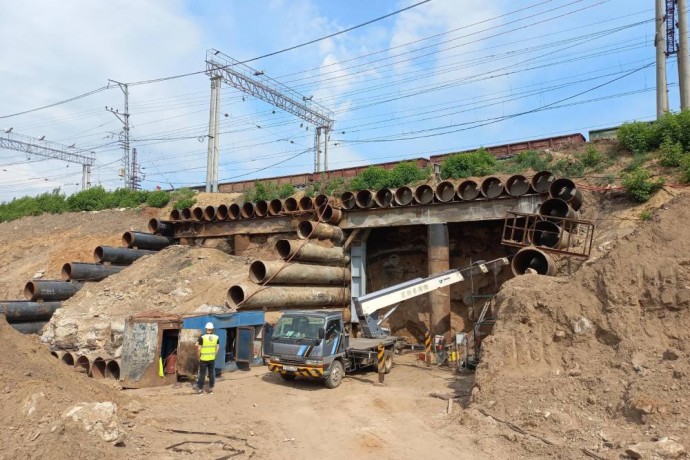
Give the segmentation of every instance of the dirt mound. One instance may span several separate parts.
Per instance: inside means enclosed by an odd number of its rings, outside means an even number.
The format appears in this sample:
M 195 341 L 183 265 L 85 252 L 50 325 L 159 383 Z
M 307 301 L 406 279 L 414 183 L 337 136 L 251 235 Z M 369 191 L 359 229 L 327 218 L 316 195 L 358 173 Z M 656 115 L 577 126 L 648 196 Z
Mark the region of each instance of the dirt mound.
M 98 429 L 93 426 L 89 433 L 83 425 L 63 416 L 73 406 L 84 403 L 115 403 L 118 408 L 117 412 L 120 426 L 118 435 L 122 435 L 121 423 L 128 419 L 127 410 L 132 400 L 114 389 L 96 382 L 66 366 L 50 355 L 47 349 L 34 338 L 23 336 L 6 324 L 4 320 L 0 322 L 0 341 L 3 345 L 3 354 L 0 365 L 0 418 L 3 422 L 3 432 L 0 438 L 0 458 L 120 458 L 123 450 L 95 435 Z
M 690 195 L 684 194 L 673 199 L 656 212 L 651 222 L 644 222 L 623 238 L 602 247 L 609 252 L 588 262 L 571 278 L 552 278 L 535 275 L 521 276 L 506 283 L 497 296 L 497 321 L 493 334 L 483 342 L 483 358 L 476 375 L 475 406 L 540 436 L 553 444 L 531 436 L 519 436 L 525 450 L 534 452 L 534 442 L 540 445 L 540 455 L 552 456 L 585 448 L 607 457 L 622 455 L 627 445 L 669 435 L 689 447 L 690 365 L 690 243 Z
M 245 280 L 247 276 L 247 267 L 251 259 L 229 255 L 217 249 L 172 246 L 152 255 L 140 259 L 125 269 L 97 283 L 87 283 L 76 295 L 64 302 L 44 330 L 42 338 L 55 348 L 85 352 L 94 350 L 103 351 L 105 356 L 116 357 L 120 355 L 121 337 L 125 319 L 134 313 L 152 310 L 181 314 L 208 311 L 225 311 L 223 307 L 228 289 L 235 281 Z

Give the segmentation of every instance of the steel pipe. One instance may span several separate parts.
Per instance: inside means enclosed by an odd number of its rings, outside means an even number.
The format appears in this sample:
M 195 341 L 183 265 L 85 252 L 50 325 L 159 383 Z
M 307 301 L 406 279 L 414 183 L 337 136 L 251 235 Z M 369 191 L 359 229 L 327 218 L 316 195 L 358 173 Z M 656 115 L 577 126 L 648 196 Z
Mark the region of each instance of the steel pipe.
M 181 214 L 182 220 L 191 220 L 193 219 L 193 215 L 192 208 L 184 208 L 183 210 L 182 208 Z
M 298 209 L 301 211 L 309 211 L 314 209 L 314 205 L 313 200 L 310 196 L 304 196 L 299 199 L 298 204 Z
M 505 188 L 508 194 L 512 196 L 520 196 L 525 194 L 529 192 L 531 186 L 530 183 L 525 176 L 521 175 L 513 175 L 507 179 Z
M 95 248 L 93 257 L 95 263 L 109 263 L 113 265 L 129 265 L 139 258 L 156 253 L 156 251 L 105 246 L 99 246 Z
M 249 272 L 249 276 L 250 280 L 258 284 L 286 284 L 290 285 L 294 284 L 303 285 L 338 285 L 342 286 L 349 282 L 350 278 L 350 268 L 306 264 L 300 263 L 287 263 L 283 261 L 268 261 L 256 260 L 250 265 Z
M 411 187 L 404 186 L 395 190 L 394 197 L 394 203 L 399 206 L 406 206 L 411 204 L 414 200 L 414 196 Z
M 544 221 L 537 221 L 528 232 L 528 241 L 535 246 L 543 246 L 554 249 L 562 249 L 568 246 L 570 234 L 555 223 L 546 220 Z
M 242 206 L 240 212 L 241 219 L 242 218 L 251 218 L 254 216 L 255 212 L 255 207 L 254 203 L 250 202 L 245 202 Z
M 70 352 L 64 352 L 60 359 L 62 363 L 67 365 L 71 367 L 73 367 L 75 363 L 75 359 L 74 355 Z
M 552 217 L 572 219 L 578 219 L 578 213 L 572 209 L 568 203 L 558 198 L 551 198 L 546 200 L 540 205 L 539 214 L 547 218 Z
M 448 181 L 443 181 L 437 185 L 435 191 L 435 195 L 436 199 L 440 202 L 451 202 L 455 197 L 455 186 L 452 182 Z
M 201 221 L 202 220 L 207 221 L 212 221 L 216 219 L 216 207 L 210 205 L 203 208 L 202 217 Z
M 39 300 L 48 302 L 49 301 L 59 301 L 68 299 L 76 293 L 79 289 L 81 287 L 71 283 L 59 280 L 33 280 L 26 283 L 24 290 L 24 295 L 27 300 L 35 301 Z
M 50 352 L 51 356 L 52 356 L 59 359 L 60 357 L 60 356 L 58 352 L 53 350 L 53 351 Z
M 318 209 L 318 216 L 321 221 L 328 224 L 338 224 L 343 216 L 342 211 L 334 208 L 330 205 L 326 205 Z
M 289 197 L 287 198 L 286 198 L 283 204 L 283 210 L 287 212 L 294 212 L 298 210 L 298 201 L 293 197 Z
M 42 321 L 37 321 L 35 322 L 21 322 L 9 323 L 14 329 L 23 334 L 39 334 L 47 323 L 48 322 Z
M 558 198 L 570 204 L 570 205 L 574 211 L 578 211 L 581 207 L 583 203 L 583 197 L 581 191 L 577 189 L 576 185 L 572 180 L 565 178 L 561 178 L 554 181 L 549 188 L 549 195 L 553 198 Z
M 120 378 L 120 360 L 109 360 L 106 362 L 105 377 L 106 379 L 119 380 Z
M 511 266 L 514 275 L 517 276 L 528 273 L 528 269 L 535 270 L 537 274 L 549 276 L 553 276 L 555 274 L 556 270 L 555 264 L 549 255 L 533 247 L 526 247 L 517 252 L 513 258 Z
M 310 242 L 283 239 L 277 241 L 275 245 L 275 249 L 283 259 L 303 262 L 307 262 L 327 264 L 345 264 L 349 262 L 349 256 L 345 253 L 341 247 L 326 247 Z
M 72 262 L 73 263 L 65 263 L 62 268 L 61 275 L 64 280 L 91 281 L 99 281 L 111 275 L 119 272 L 126 267 L 122 266 L 97 264 Z
M 61 306 L 61 302 L 43 302 L 17 301 L 0 301 L 0 314 L 4 314 L 7 323 L 46 321 L 50 319 L 55 311 Z
M 359 191 L 355 194 L 355 198 L 356 204 L 358 208 L 365 209 L 373 207 L 377 204 L 374 200 L 374 193 L 370 190 L 365 189 Z
M 431 186 L 424 184 L 414 189 L 413 196 L 416 203 L 423 205 L 428 204 L 432 202 L 434 198 L 434 190 Z
M 86 355 L 81 355 L 79 356 L 78 356 L 74 364 L 74 369 L 80 372 L 86 373 L 88 376 L 90 372 L 90 361 L 88 356 Z
M 338 227 L 323 223 L 318 223 L 310 221 L 302 221 L 298 223 L 297 234 L 300 239 L 328 239 L 337 244 L 343 243 L 344 237 L 343 231 Z
M 485 198 L 491 199 L 498 198 L 504 191 L 504 187 L 500 179 L 495 177 L 488 177 L 482 181 L 481 188 L 481 193 Z
M 458 188 L 456 193 L 458 198 L 464 201 L 469 201 L 474 200 L 479 197 L 480 193 L 479 186 L 475 181 L 471 180 L 465 180 L 459 184 Z
M 204 210 L 203 208 L 199 206 L 200 207 L 194 207 L 192 210 L 192 219 L 199 221 L 203 221 L 204 219 Z
M 259 286 L 233 285 L 228 292 L 227 301 L 230 306 L 240 309 L 255 309 L 260 308 L 271 309 L 319 308 L 343 306 L 350 303 L 350 289 L 341 287 L 291 286 Z
M 318 194 L 314 199 L 314 205 L 316 208 L 320 208 L 326 205 L 333 204 L 333 198 L 325 194 Z
M 154 235 L 148 233 L 128 231 L 123 234 L 122 238 L 123 246 L 130 248 L 136 248 L 142 250 L 160 250 L 174 243 L 174 239 L 166 236 Z
M 351 210 L 355 208 L 356 206 L 356 201 L 354 193 L 350 191 L 345 191 L 341 196 L 341 201 L 343 208 L 347 210 Z
M 265 217 L 268 213 L 268 202 L 265 200 L 260 200 L 256 202 L 255 207 L 255 213 L 256 217 Z
M 155 218 L 151 218 L 148 223 L 148 228 L 149 232 L 160 235 L 167 236 L 173 236 L 173 227 L 170 222 L 165 221 L 161 221 Z
M 269 202 L 268 209 L 268 215 L 272 216 L 276 216 L 280 215 L 283 209 L 283 201 L 279 199 L 274 199 Z
M 177 209 L 172 209 L 169 215 L 169 220 L 172 221 L 177 221 L 181 220 L 181 211 Z
M 227 220 L 228 216 L 228 206 L 224 204 L 220 204 L 216 209 L 216 220 L 220 221 L 224 221 Z
M 94 359 L 91 364 L 90 371 L 89 373 L 92 378 L 97 379 L 104 379 L 105 377 L 106 366 L 106 362 L 103 358 L 99 356 Z
M 392 190 L 385 188 L 377 191 L 373 198 L 375 204 L 379 207 L 390 207 L 394 199 L 394 194 Z
M 549 171 L 540 171 L 533 176 L 531 180 L 532 187 L 537 193 L 542 194 L 549 193 L 550 185 L 555 179 L 554 174 Z
M 239 204 L 235 203 L 232 203 L 228 208 L 228 220 L 236 220 L 240 218 L 241 216 L 241 208 Z

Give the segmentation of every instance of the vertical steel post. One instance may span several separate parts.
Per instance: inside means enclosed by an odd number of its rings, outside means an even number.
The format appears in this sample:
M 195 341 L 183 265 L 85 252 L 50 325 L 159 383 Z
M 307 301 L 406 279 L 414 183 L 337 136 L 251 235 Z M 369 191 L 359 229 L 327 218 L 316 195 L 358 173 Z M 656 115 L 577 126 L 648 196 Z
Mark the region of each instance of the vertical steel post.
M 384 383 L 385 373 L 385 348 L 383 344 L 379 342 L 377 349 L 377 359 L 378 375 L 378 379 L 379 383 Z
M 428 234 L 428 275 L 446 271 L 450 269 L 449 252 L 449 241 L 447 224 L 433 224 L 427 226 Z M 450 286 L 435 290 L 430 293 L 430 328 L 432 336 L 439 335 L 443 335 L 449 341 L 450 327 Z
M 329 169 L 328 164 L 328 153 L 329 129 L 327 125 L 325 128 L 324 126 L 324 157 L 323 168 L 326 173 Z
M 216 106 L 215 108 L 216 100 L 216 87 L 218 80 L 215 76 L 211 80 L 210 112 L 209 115 L 209 130 L 207 148 L 207 160 L 206 183 L 205 191 L 210 194 L 212 187 L 213 165 L 213 160 L 215 141 L 215 134 L 214 132 L 215 128 Z
M 687 0 L 677 0 L 678 22 L 679 41 L 678 52 L 678 64 L 680 95 L 680 104 L 681 110 L 685 110 L 690 109 L 690 83 L 689 54 L 688 40 L 687 19 Z
M 212 192 L 217 193 L 218 191 L 219 158 L 219 142 L 220 136 L 219 131 L 220 109 L 221 80 L 218 76 L 216 79 L 215 106 L 214 126 L 214 142 L 213 157 L 212 182 Z
M 660 117 L 669 110 L 666 69 L 666 51 L 665 36 L 666 32 L 665 27 L 665 5 L 664 0 L 655 0 L 656 31 L 655 36 L 656 58 L 656 87 L 657 117 Z

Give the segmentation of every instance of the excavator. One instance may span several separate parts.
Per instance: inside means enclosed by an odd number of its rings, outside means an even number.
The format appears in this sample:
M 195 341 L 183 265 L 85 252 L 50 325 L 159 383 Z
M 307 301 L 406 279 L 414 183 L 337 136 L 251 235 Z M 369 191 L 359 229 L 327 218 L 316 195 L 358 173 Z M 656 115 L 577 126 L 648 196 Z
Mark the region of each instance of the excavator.
M 465 280 L 462 272 L 478 269 L 482 273 L 488 273 L 491 264 L 508 265 L 506 257 L 487 262 L 476 263 L 466 268 L 449 270 L 423 278 L 418 278 L 401 283 L 352 299 L 361 330 L 361 337 L 351 337 L 346 331 L 342 313 L 338 311 L 319 311 L 309 310 L 287 311 L 279 319 L 265 345 L 264 354 L 268 356 L 268 368 L 288 381 L 299 378 L 322 379 L 327 388 L 338 388 L 346 373 L 378 365 L 378 347 L 384 347 L 384 372 L 389 374 L 393 365 L 393 355 L 403 344 L 404 340 L 391 334 L 382 324 L 405 301 Z

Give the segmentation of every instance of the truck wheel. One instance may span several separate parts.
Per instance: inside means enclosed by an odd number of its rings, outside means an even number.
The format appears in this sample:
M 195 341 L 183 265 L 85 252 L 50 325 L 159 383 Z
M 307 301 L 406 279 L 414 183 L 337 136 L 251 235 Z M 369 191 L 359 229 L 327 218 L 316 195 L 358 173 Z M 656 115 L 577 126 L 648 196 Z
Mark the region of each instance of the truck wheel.
M 327 388 L 332 389 L 337 388 L 340 384 L 344 376 L 344 371 L 343 366 L 341 362 L 336 360 L 331 364 L 331 368 L 329 376 L 325 378 L 324 383 Z
M 296 376 L 297 375 L 291 374 L 282 374 L 281 372 L 280 377 L 285 381 L 291 381 L 295 380 Z
M 388 375 L 391 371 L 393 366 L 393 354 L 391 350 L 386 350 L 384 356 L 384 373 Z

